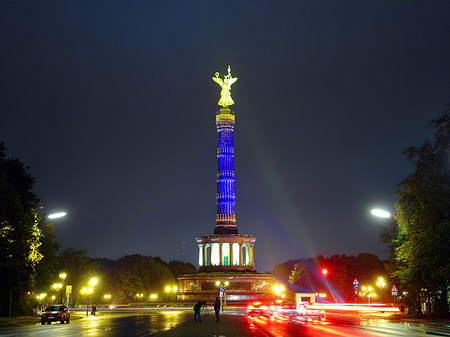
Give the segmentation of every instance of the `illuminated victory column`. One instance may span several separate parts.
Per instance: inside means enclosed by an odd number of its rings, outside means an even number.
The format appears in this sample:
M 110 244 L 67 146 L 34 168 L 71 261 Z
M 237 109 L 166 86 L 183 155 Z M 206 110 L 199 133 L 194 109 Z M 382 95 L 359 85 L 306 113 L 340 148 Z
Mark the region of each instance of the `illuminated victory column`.
M 218 72 L 212 79 L 222 87 L 221 98 L 218 104 L 224 107 L 216 114 L 216 124 L 218 135 L 217 157 L 218 161 L 217 178 L 217 205 L 216 226 L 214 232 L 216 234 L 238 234 L 238 230 L 236 226 L 235 205 L 235 182 L 233 134 L 235 121 L 235 115 L 227 106 L 234 104 L 230 92 L 231 86 L 238 78 L 232 78 L 230 66 L 228 69 L 228 75 L 224 76 L 224 81 L 219 76 Z
M 217 202 L 216 223 L 213 235 L 200 236 L 196 238 L 199 248 L 199 271 L 225 271 L 230 270 L 254 272 L 253 253 L 254 236 L 239 234 L 236 224 L 235 205 L 235 186 L 234 155 L 233 134 L 235 122 L 235 113 L 228 107 L 234 103 L 231 94 L 231 85 L 238 80 L 232 77 L 230 66 L 227 73 L 222 80 L 217 72 L 212 79 L 222 87 L 218 104 L 223 107 L 216 114 L 216 124 L 218 136 L 217 159 L 218 159 L 216 204 Z
M 195 273 L 178 276 L 179 286 L 178 300 L 182 301 L 214 300 L 218 294 L 218 284 L 226 285 L 226 301 L 240 301 L 254 299 L 272 298 L 273 275 L 257 273 L 254 267 L 254 257 L 253 250 L 255 239 L 252 235 L 239 234 L 236 224 L 235 205 L 235 180 L 233 134 L 235 122 L 235 113 L 228 108 L 234 103 L 231 97 L 231 85 L 238 80 L 232 77 L 230 66 L 227 73 L 222 80 L 217 72 L 212 79 L 222 87 L 218 104 L 222 107 L 216 114 L 215 120 L 218 136 L 217 158 L 218 162 L 217 173 L 217 189 L 216 200 L 217 208 L 214 235 L 203 235 L 196 238 L 199 249 L 199 265 Z

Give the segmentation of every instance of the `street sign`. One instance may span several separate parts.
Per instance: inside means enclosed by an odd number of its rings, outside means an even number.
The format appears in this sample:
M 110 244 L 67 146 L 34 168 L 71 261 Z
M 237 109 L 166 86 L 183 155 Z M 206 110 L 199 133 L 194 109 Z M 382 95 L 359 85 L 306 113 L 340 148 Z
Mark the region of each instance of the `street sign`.
M 355 280 L 353 282 L 354 285 L 360 284 L 359 283 L 358 281 L 355 277 Z
M 395 284 L 394 284 L 391 290 L 392 296 L 397 296 L 398 294 L 398 289 Z
M 221 285 L 221 287 L 219 287 L 219 297 L 222 298 L 224 297 L 224 289 Z
M 357 290 L 359 286 L 358 284 L 353 284 L 354 289 Z

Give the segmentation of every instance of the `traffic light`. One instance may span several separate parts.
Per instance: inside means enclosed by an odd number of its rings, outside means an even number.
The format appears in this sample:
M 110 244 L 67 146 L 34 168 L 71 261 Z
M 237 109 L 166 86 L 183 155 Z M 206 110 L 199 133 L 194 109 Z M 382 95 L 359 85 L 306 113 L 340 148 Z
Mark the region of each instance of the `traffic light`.
M 325 267 L 324 269 L 323 267 L 322 272 L 323 277 L 327 277 L 328 273 L 328 271 Z

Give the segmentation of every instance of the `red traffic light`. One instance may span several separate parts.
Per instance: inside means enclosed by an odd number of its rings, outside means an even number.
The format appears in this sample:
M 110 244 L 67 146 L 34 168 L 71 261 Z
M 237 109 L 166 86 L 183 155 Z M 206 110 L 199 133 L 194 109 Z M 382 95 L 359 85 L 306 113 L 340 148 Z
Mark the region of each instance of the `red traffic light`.
M 325 267 L 324 269 L 323 267 L 322 272 L 323 277 L 327 277 L 328 273 L 328 271 Z

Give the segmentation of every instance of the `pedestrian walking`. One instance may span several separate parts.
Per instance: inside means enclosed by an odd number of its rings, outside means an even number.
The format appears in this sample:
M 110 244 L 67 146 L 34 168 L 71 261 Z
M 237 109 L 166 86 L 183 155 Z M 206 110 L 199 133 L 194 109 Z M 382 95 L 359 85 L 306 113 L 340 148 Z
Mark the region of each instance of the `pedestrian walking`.
M 219 316 L 220 311 L 221 307 L 221 302 L 220 302 L 218 297 L 216 297 L 216 300 L 214 304 L 214 308 L 216 317 L 216 321 L 218 322 L 220 321 Z
M 201 322 L 202 320 L 200 318 L 200 312 L 202 307 L 205 302 L 201 301 L 195 305 L 193 309 L 194 311 L 194 319 L 197 323 L 197 321 Z

